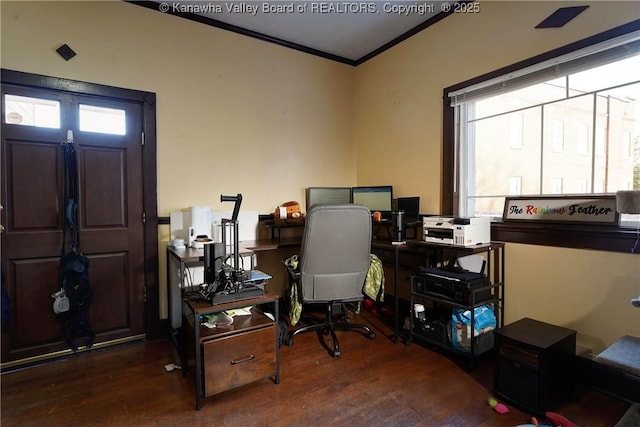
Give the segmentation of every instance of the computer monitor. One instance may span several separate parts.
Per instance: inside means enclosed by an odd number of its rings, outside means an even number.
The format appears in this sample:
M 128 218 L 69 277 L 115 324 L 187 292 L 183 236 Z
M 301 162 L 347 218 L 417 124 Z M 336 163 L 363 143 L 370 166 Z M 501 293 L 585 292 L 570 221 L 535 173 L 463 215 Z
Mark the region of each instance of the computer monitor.
M 351 187 L 308 187 L 306 191 L 306 207 L 307 211 L 315 204 L 350 204 L 352 201 Z
M 366 206 L 372 212 L 378 211 L 383 212 L 388 212 L 392 211 L 392 207 L 393 195 L 392 186 L 389 185 L 385 186 L 372 186 L 352 187 L 352 193 L 353 203 Z

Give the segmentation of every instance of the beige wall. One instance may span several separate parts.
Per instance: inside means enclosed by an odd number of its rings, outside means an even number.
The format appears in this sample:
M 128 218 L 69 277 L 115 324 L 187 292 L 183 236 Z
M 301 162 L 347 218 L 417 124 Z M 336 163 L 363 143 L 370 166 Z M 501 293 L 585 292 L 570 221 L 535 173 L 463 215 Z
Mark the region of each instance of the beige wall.
M 218 202 L 219 194 L 244 193 L 243 208 L 267 213 L 286 200 L 304 200 L 304 187 L 318 185 L 393 184 L 396 196 L 421 196 L 423 213 L 440 212 L 442 114 L 443 88 L 627 22 L 638 14 L 635 2 L 593 2 L 588 10 L 562 29 L 534 30 L 534 26 L 560 6 L 560 2 L 482 2 L 479 14 L 453 15 L 359 67 L 354 68 L 122 2 L 0 2 L 1 23 L 1 66 L 5 68 L 153 92 L 157 94 L 158 172 L 158 207 L 160 215 L 195 204 L 224 209 Z M 581 341 L 596 350 L 626 333 L 640 336 L 640 310 L 630 308 L 629 299 L 640 294 L 640 263 L 636 255 L 509 244 L 507 248 L 507 322 L 526 316 L 579 329 Z M 61 43 L 68 43 L 79 55 L 67 63 L 54 52 Z M 160 241 L 168 239 L 168 227 L 160 228 Z
M 215 209 L 230 209 L 219 203 L 220 194 L 243 194 L 243 208 L 266 213 L 288 200 L 304 201 L 304 188 L 313 185 L 355 185 L 355 148 L 353 140 L 354 90 L 354 69 L 348 66 L 120 1 L 20 2 L 2 1 L 1 60 L 4 68 L 153 92 L 157 95 L 158 171 L 158 209 L 161 216 L 188 206 L 208 205 Z M 66 63 L 54 50 L 66 42 L 78 55 Z
M 194 205 L 205 205 L 214 209 L 231 210 L 232 204 L 218 202 L 221 194 L 243 193 L 242 209 L 270 213 L 281 203 L 292 200 L 304 203 L 304 189 L 309 186 L 355 186 L 354 99 L 355 68 L 120 1 L 21 2 L 1 1 L 0 5 L 1 21 L 1 64 L 3 68 L 152 92 L 157 95 L 158 211 L 160 216 Z M 164 244 L 170 239 L 168 226 L 161 226 L 159 232 L 161 318 L 167 318 Z M 78 55 L 66 63 L 54 50 L 66 42 Z M 282 274 L 277 274 L 276 290 L 284 286 Z
M 452 15 L 388 51 L 358 67 L 356 71 L 356 104 L 357 182 L 391 182 L 399 196 L 421 196 L 421 213 L 440 213 L 442 118 L 442 89 L 637 19 L 639 11 L 637 2 L 583 2 L 591 7 L 561 29 L 534 29 L 536 25 L 561 6 L 575 6 L 575 2 L 540 1 L 480 1 L 480 13 Z M 640 336 L 640 311 L 630 305 L 629 300 L 640 293 L 640 259 L 637 255 L 507 244 L 506 253 L 506 322 L 529 317 L 577 329 L 580 344 L 597 352 L 625 333 Z

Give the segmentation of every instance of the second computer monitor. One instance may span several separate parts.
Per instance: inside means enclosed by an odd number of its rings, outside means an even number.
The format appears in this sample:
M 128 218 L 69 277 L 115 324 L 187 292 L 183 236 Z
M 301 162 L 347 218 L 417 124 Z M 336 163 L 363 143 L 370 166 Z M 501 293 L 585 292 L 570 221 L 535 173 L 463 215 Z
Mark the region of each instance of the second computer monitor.
M 352 187 L 352 193 L 353 203 L 366 206 L 372 212 L 378 211 L 383 212 L 388 212 L 392 211 L 393 193 L 392 186 L 379 186 L 357 187 Z
M 351 204 L 351 187 L 308 187 L 306 193 L 306 207 L 307 211 L 315 204 Z

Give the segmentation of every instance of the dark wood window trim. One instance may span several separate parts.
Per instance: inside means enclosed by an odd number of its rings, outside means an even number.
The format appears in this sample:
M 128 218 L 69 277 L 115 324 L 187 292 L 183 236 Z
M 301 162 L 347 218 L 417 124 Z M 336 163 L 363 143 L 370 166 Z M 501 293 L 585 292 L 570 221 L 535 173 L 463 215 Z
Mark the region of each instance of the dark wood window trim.
M 600 226 L 572 224 L 530 224 L 503 222 L 494 222 L 492 226 L 492 240 L 538 245 L 572 248 L 591 249 L 607 251 L 631 253 L 637 237 L 637 229 L 630 227 Z M 640 249 L 640 244 L 635 253 L 636 255 Z
M 157 188 L 156 97 L 155 93 L 140 91 L 60 78 L 4 69 L 1 69 L 1 79 L 3 83 L 27 87 L 36 87 L 77 94 L 91 95 L 123 100 L 140 103 L 143 107 L 143 127 L 144 135 L 143 158 L 143 188 L 144 198 L 143 202 L 145 215 L 144 221 L 145 239 L 144 243 L 145 259 L 145 326 L 147 338 L 152 339 L 159 337 L 162 333 L 160 321 L 159 306 L 160 299 L 159 288 Z
M 604 226 L 565 224 L 530 224 L 519 222 L 497 222 L 492 224 L 492 239 L 501 241 L 519 243 L 559 247 L 592 249 L 619 252 L 631 252 L 636 240 L 638 231 L 635 227 L 625 226 Z M 454 108 L 450 106 L 448 93 L 551 59 L 640 29 L 640 19 L 539 55 L 444 89 L 443 94 L 443 151 L 441 205 L 442 215 L 454 215 L 458 210 L 458 202 L 454 196 L 455 182 L 454 123 Z

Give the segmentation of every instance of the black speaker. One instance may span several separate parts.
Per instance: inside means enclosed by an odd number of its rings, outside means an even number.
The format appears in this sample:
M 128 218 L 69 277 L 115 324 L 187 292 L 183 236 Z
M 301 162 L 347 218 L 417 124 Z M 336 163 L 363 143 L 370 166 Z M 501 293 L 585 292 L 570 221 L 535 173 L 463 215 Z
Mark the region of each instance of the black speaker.
M 214 283 L 217 277 L 218 273 L 223 267 L 225 255 L 225 249 L 223 243 L 213 243 L 204 244 L 204 275 L 205 283 L 210 284 Z

